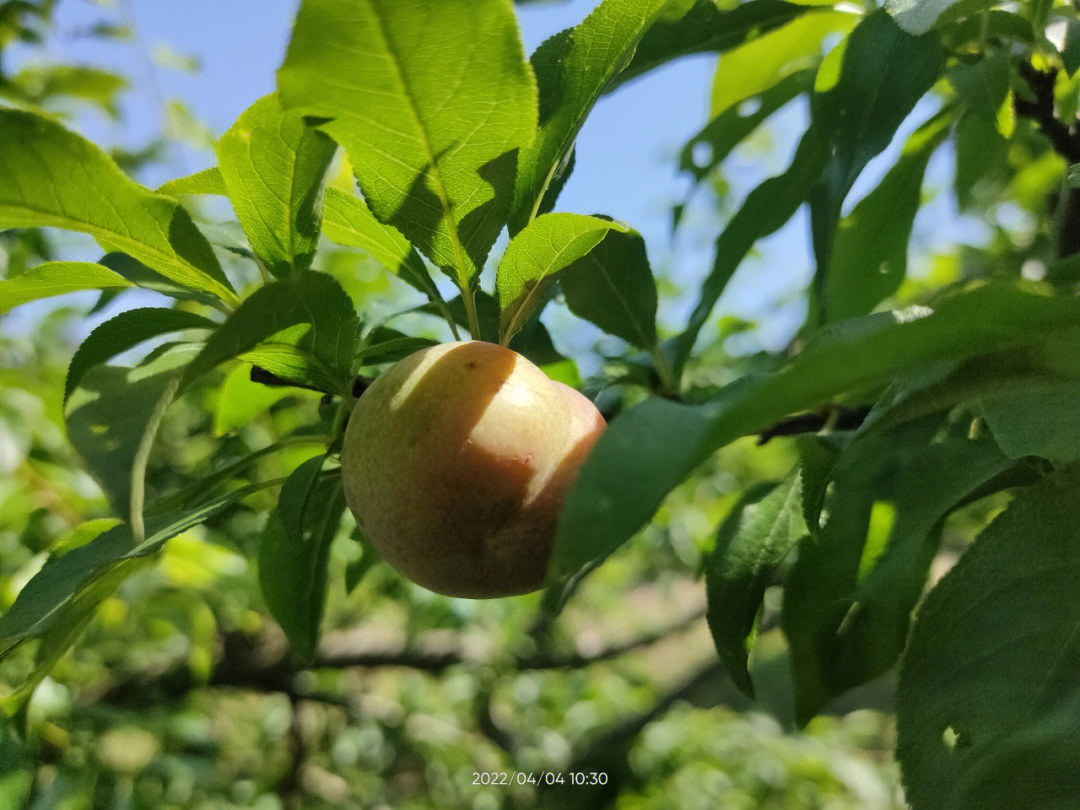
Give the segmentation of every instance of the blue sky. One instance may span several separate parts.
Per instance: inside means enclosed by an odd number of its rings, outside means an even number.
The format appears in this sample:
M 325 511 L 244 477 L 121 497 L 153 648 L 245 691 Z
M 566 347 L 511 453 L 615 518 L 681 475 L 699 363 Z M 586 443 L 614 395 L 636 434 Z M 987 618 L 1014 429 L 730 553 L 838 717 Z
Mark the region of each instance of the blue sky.
M 283 57 L 297 0 L 116 0 L 111 12 L 87 0 L 60 0 L 56 35 L 50 39 L 45 54 L 48 59 L 115 67 L 136 82 L 126 99 L 124 119 L 117 124 L 98 117 L 77 122 L 84 133 L 99 143 L 143 144 L 161 129 L 164 103 L 178 98 L 218 136 L 251 102 L 274 89 L 274 74 Z M 629 223 L 644 234 L 653 266 L 689 290 L 711 265 L 711 243 L 721 223 L 708 214 L 708 195 L 699 195 L 685 227 L 673 238 L 670 225 L 670 206 L 686 197 L 688 179 L 677 172 L 677 151 L 705 122 L 715 57 L 704 55 L 687 58 L 640 78 L 599 102 L 578 137 L 577 166 L 560 199 L 559 210 L 607 214 Z M 755 255 L 745 262 L 716 310 L 765 319 L 757 337 L 773 350 L 783 344 L 802 319 L 803 303 L 794 293 L 806 283 L 811 273 L 805 216 L 801 211 L 787 227 L 759 244 Z M 740 198 L 759 181 L 782 168 L 804 123 L 805 111 L 797 106 L 779 117 L 756 152 L 737 154 L 728 162 L 735 198 Z M 549 36 L 584 19 L 596 0 L 528 4 L 518 10 L 522 36 L 527 53 Z M 101 43 L 69 34 L 105 18 L 133 24 L 136 39 L 128 44 Z M 160 176 L 142 177 L 149 185 L 211 165 L 212 154 L 178 150 Z M 930 227 L 916 225 L 916 242 L 939 243 L 953 218 L 949 212 L 928 213 Z M 202 66 L 196 72 L 186 72 L 162 66 L 152 55 L 165 45 L 178 53 L 194 56 Z M 679 327 L 690 301 L 672 300 L 660 313 L 669 328 Z M 868 168 L 861 190 L 865 191 L 889 164 L 898 144 Z M 948 170 L 940 153 L 931 173 L 939 185 Z M 586 330 L 580 340 L 587 342 L 596 336 Z

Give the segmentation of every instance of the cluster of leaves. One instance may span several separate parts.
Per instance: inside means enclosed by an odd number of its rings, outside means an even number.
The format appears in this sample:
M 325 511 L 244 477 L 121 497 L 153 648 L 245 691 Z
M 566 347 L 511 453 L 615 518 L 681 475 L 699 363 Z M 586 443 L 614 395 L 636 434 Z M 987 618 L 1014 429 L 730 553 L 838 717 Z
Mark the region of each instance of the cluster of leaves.
M 788 647 L 796 718 L 802 724 L 843 693 L 891 671 L 903 653 L 899 686 L 900 758 L 914 806 L 1006 807 L 1076 789 L 1069 739 L 1078 727 L 1071 667 L 1072 501 L 1079 444 L 1072 404 L 1080 392 L 1074 247 L 1078 206 L 1067 169 L 1077 158 L 1073 128 L 1080 94 L 1075 13 L 1044 0 L 1002 10 L 985 3 L 914 1 L 876 10 L 756 0 L 726 9 L 711 0 L 604 0 L 579 26 L 552 37 L 525 61 L 511 7 L 501 0 L 395 3 L 388 0 L 302 0 L 276 92 L 252 105 L 217 143 L 217 166 L 151 191 L 131 181 L 103 151 L 39 112 L 0 108 L 0 228 L 57 227 L 90 235 L 105 253 L 99 262 L 46 262 L 0 284 L 0 313 L 26 302 L 77 290 L 149 289 L 176 300 L 171 306 L 127 310 L 98 326 L 71 360 L 65 385 L 64 418 L 72 444 L 122 520 L 86 523 L 58 548 L 0 619 L 0 656 L 39 638 L 34 671 L 4 706 L 14 714 L 110 594 L 174 536 L 277 492 L 258 553 L 264 600 L 301 656 L 314 652 L 325 603 L 329 549 L 345 514 L 337 455 L 357 376 L 428 343 L 362 312 L 320 258 L 319 237 L 364 252 L 427 298 L 420 311 L 445 319 L 447 334 L 503 342 L 550 369 L 567 369 L 538 317 L 558 289 L 570 311 L 635 347 L 628 375 L 599 380 L 596 392 L 632 390 L 582 471 L 560 521 L 546 604 L 560 606 L 578 581 L 648 523 L 667 496 L 725 445 L 799 413 L 839 405 L 869 409 L 861 426 L 798 442 L 799 462 L 786 478 L 751 488 L 721 527 L 705 566 L 712 628 L 720 655 L 738 686 L 753 694 L 752 652 L 759 629 L 777 620 Z M 732 151 L 796 98 L 808 98 L 810 119 L 787 169 L 751 191 L 717 238 L 715 260 L 684 328 L 661 341 L 656 325 L 657 293 L 643 240 L 629 225 L 553 210 L 572 167 L 575 136 L 598 98 L 670 59 L 698 52 L 720 52 L 711 120 L 684 150 L 683 165 L 699 182 L 715 175 Z M 806 324 L 789 352 L 759 360 L 753 372 L 718 391 L 695 384 L 695 347 L 730 279 L 758 240 L 780 229 L 805 204 L 810 211 L 815 269 Z M 216 370 L 228 362 L 236 397 L 221 434 L 274 405 L 244 377 L 323 394 L 318 415 L 262 448 L 238 454 L 228 441 L 184 484 L 151 473 L 165 417 L 217 383 Z M 946 285 L 907 280 L 907 253 L 928 162 L 945 142 L 954 147 L 958 203 L 990 220 L 1005 202 L 1028 209 L 1043 226 L 1019 247 L 1003 228 L 995 249 L 959 266 Z M 1016 498 L 933 592 L 910 627 L 948 517 L 961 506 L 1006 490 Z M 210 239 L 178 197 L 226 196 L 244 235 L 226 245 L 259 272 L 262 281 L 244 287 L 228 277 Z M 877 187 L 852 204 L 855 183 L 911 117 L 918 122 Z M 283 475 L 259 478 L 260 461 L 300 445 L 314 453 Z M 481 271 L 504 227 L 511 240 L 496 266 L 494 294 L 480 290 Z M 339 146 L 360 190 L 326 181 Z M 151 340 L 158 344 L 135 368 L 113 365 L 114 358 Z M 779 583 L 783 604 L 770 613 L 766 591 Z M 432 270 L 457 286 L 447 302 Z

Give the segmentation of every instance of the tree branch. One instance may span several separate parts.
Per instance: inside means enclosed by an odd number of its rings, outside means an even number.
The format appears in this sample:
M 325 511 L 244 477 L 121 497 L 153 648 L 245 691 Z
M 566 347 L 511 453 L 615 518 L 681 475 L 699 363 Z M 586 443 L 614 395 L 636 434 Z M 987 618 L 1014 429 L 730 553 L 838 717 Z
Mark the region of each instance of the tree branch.
M 300 672 L 317 669 L 400 667 L 438 674 L 450 666 L 471 662 L 458 639 L 450 645 L 433 645 L 405 648 L 367 633 L 328 639 L 312 662 L 302 662 L 291 658 L 282 638 L 255 638 L 242 632 L 222 634 L 219 659 L 208 681 L 200 682 L 192 677 L 186 666 L 178 664 L 165 668 L 122 675 L 103 687 L 86 691 L 83 700 L 135 708 L 178 698 L 200 686 L 233 687 L 255 691 L 282 693 L 296 700 L 325 700 L 297 689 L 294 677 Z M 627 641 L 605 646 L 594 653 L 531 654 L 514 659 L 514 666 L 519 670 L 574 669 L 614 659 L 688 629 L 704 618 L 704 608 L 698 608 L 668 624 Z
M 1017 114 L 1034 120 L 1059 154 L 1071 163 L 1080 163 L 1080 136 L 1075 127 L 1075 121 L 1068 125 L 1056 117 L 1054 93 L 1057 71 L 1040 71 L 1024 60 L 1018 64 L 1018 71 L 1030 87 L 1035 98 L 1033 101 L 1016 96 L 1013 104 Z
M 757 444 L 762 446 L 775 437 L 819 432 L 823 430 L 854 430 L 860 427 L 870 411 L 870 406 L 851 408 L 840 406 L 828 405 L 815 412 L 799 414 L 780 421 L 762 431 L 758 437 Z

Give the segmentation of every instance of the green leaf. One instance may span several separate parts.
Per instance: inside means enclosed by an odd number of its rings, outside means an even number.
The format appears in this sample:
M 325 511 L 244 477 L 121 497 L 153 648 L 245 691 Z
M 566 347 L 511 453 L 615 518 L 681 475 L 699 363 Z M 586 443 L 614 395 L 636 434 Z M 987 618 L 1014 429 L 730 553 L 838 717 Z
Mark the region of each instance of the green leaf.
M 959 118 L 954 139 L 955 162 L 954 188 L 959 208 L 968 209 L 973 203 L 973 187 L 987 174 L 999 170 L 1005 163 L 1009 143 L 1002 137 L 993 119 L 976 113 L 966 112 Z
M 781 27 L 750 40 L 745 44 L 724 54 L 718 59 L 711 96 L 710 115 L 716 116 L 748 99 L 761 94 L 792 74 L 816 67 L 821 58 L 823 45 L 827 36 L 837 32 L 848 33 L 861 18 L 851 13 L 818 11 L 797 17 Z
M 134 285 L 122 276 L 101 265 L 87 262 L 58 262 L 43 263 L 10 280 L 0 280 L 0 314 L 26 303 L 44 298 L 85 290 L 114 289 L 130 287 Z
M 752 697 L 754 692 L 747 665 L 749 648 L 753 641 L 765 592 L 790 551 L 807 531 L 801 512 L 802 499 L 800 477 L 797 472 L 778 485 L 767 484 L 751 487 L 720 526 L 714 549 L 707 557 L 705 567 L 708 607 L 707 619 L 718 651 L 727 673 L 744 693 Z
M 17 738 L 13 724 L 0 717 L 0 810 L 22 810 L 33 786 L 35 769 L 23 743 Z
M 576 164 L 576 150 L 572 147 L 566 158 L 556 171 L 537 209 L 537 216 L 549 213 L 553 211 L 558 199 Z
M 605 0 L 578 26 L 555 35 L 542 44 L 530 58 L 539 91 L 539 127 L 534 142 L 522 149 L 517 170 L 510 229 L 512 234 L 522 230 L 536 217 L 547 188 L 567 160 L 577 134 L 593 105 L 623 69 L 628 66 L 642 37 L 667 4 L 661 0 Z
M 1080 395 L 1080 381 L 1030 381 L 1021 388 L 1006 388 L 980 397 L 976 406 L 1001 449 L 1011 457 L 1040 456 L 1055 462 L 1065 462 L 1080 459 L 1080 423 L 1076 415 L 1076 404 Z
M 127 523 L 120 524 L 62 555 L 53 555 L 40 570 L 20 591 L 13 605 L 0 618 L 0 658 L 5 655 L 18 644 L 29 638 L 42 636 L 54 627 L 65 606 L 88 586 L 123 561 L 147 557 L 157 552 L 169 539 L 203 522 L 263 488 L 260 483 L 231 491 L 191 510 L 159 513 L 152 510 L 147 516 L 146 539 L 140 543 L 136 542 Z
M 963 499 L 1014 464 L 985 433 L 981 439 L 969 438 L 970 416 L 943 427 L 940 415 L 935 415 L 888 430 L 860 434 L 840 455 L 829 476 L 819 520 L 811 528 L 811 535 L 799 545 L 796 561 L 786 580 L 781 626 L 790 644 L 795 682 L 796 718 L 804 724 L 831 698 L 886 672 L 897 661 L 907 639 L 910 615 L 922 593 L 938 546 L 941 522 Z
M 359 322 L 351 300 L 330 275 L 308 271 L 293 279 L 273 282 L 262 287 L 252 294 L 207 341 L 205 347 L 186 370 L 181 382 L 181 389 L 222 362 L 240 356 L 264 342 L 288 343 L 309 352 L 333 373 L 339 392 L 351 385 L 351 366 L 359 331 Z M 270 338 L 290 328 L 290 340 Z
M 1002 105 L 1006 102 L 1010 89 L 1012 71 L 1008 57 L 1003 54 L 995 54 L 983 58 L 973 63 L 961 62 L 949 68 L 946 75 L 966 109 L 983 115 L 991 119 L 995 119 Z
M 220 437 L 247 426 L 256 416 L 263 413 L 281 400 L 291 396 L 304 395 L 303 391 L 295 388 L 268 386 L 253 382 L 250 380 L 251 365 L 247 363 L 240 363 L 229 373 L 221 387 L 214 409 L 214 435 Z
M 362 547 L 361 557 L 350 562 L 345 571 L 345 588 L 347 594 L 351 594 L 369 571 L 382 559 L 372 546 L 357 532 L 354 537 Z
M 149 358 L 133 369 L 100 364 L 86 371 L 66 402 L 65 418 L 69 439 L 85 463 L 89 471 L 102 487 L 116 511 L 125 515 L 129 511 L 135 463 L 146 428 L 154 421 L 161 401 L 198 350 L 198 346 L 178 345 Z
M 1070 19 L 1065 22 L 1066 28 L 1061 54 L 1063 65 L 1067 74 L 1072 79 L 1080 68 L 1080 20 Z
M 498 267 L 496 282 L 500 311 L 499 333 L 504 343 L 519 331 L 543 300 L 554 282 L 557 274 L 585 256 L 598 245 L 610 230 L 626 230 L 625 226 L 606 219 L 566 213 L 552 213 L 539 217 L 512 239 Z
M 171 196 L 191 195 L 228 196 L 228 191 L 221 170 L 217 167 L 212 167 L 193 174 L 168 181 L 156 189 L 159 193 Z
M 52 670 L 55 665 L 77 641 L 93 618 L 102 602 L 113 594 L 126 577 L 134 572 L 143 560 L 128 560 L 114 567 L 65 604 L 59 611 L 50 629 L 44 634 L 35 652 L 33 671 L 18 689 L 0 700 L 0 705 L 7 714 L 14 714 L 23 709 L 40 683 Z M 4 784 L 0 778 L 0 788 Z
M 1080 523 L 1077 519 L 1076 493 L 1080 480 L 1075 467 L 1063 470 L 1038 485 L 1021 492 L 922 602 L 901 667 L 897 699 L 898 753 L 908 797 L 914 807 L 1003 808 L 1068 806 L 1075 795 L 1074 789 L 1064 804 L 1039 802 L 1015 804 L 995 795 L 987 805 L 970 802 L 982 780 L 999 781 L 990 767 L 1016 761 L 1015 756 L 1057 738 L 1060 746 L 1047 764 L 1057 763 L 1065 751 L 1074 751 L 1077 732 L 1075 671 L 1080 662 L 1080 648 L 1075 641 L 1080 624 L 1080 603 L 1074 598 L 1080 586 Z M 1038 768 L 1042 781 L 1076 787 L 1073 774 Z M 1050 722 L 1068 720 L 1066 728 L 1045 725 L 1046 713 L 1057 706 L 1071 709 Z M 1045 798 L 1047 789 L 1034 781 L 1029 758 L 1021 784 L 1030 785 Z
M 552 577 L 565 576 L 609 555 L 648 521 L 668 493 L 719 448 L 741 436 L 756 433 L 791 413 L 814 409 L 834 397 L 885 384 L 898 375 L 935 363 L 1028 346 L 1035 364 L 1045 342 L 1068 335 L 1075 339 L 1080 316 L 1080 303 L 1073 296 L 1050 296 L 1019 285 L 985 285 L 944 298 L 933 307 L 917 307 L 841 322 L 819 331 L 796 356 L 771 373 L 745 378 L 724 388 L 714 401 L 693 407 L 651 398 L 614 418 L 582 467 L 561 514 L 550 570 Z
M 79 65 L 54 64 L 27 67 L 20 70 L 12 77 L 6 77 L 5 91 L 34 105 L 46 106 L 61 100 L 77 99 L 95 104 L 115 120 L 120 118 L 119 97 L 129 86 L 129 80 L 123 76 L 97 68 Z
M 827 320 L 833 321 L 867 314 L 879 303 L 897 290 L 906 275 L 908 245 L 914 219 L 920 205 L 923 179 L 929 159 L 948 134 L 949 118 L 936 116 L 908 139 L 900 158 L 875 189 L 860 200 L 850 214 L 841 220 L 835 239 L 826 276 L 824 302 Z
M 591 322 L 607 332 L 645 349 L 652 349 L 656 344 L 656 329 L 657 293 L 643 238 L 637 232 L 612 230 L 603 237 L 603 241 L 586 255 L 569 266 L 562 275 L 560 283 L 568 306 L 574 314 Z
M 728 283 L 741 262 L 748 254 L 757 240 L 780 229 L 794 214 L 803 203 L 810 189 L 819 177 L 828 157 L 825 147 L 813 129 L 809 129 L 803 136 L 788 168 L 784 173 L 766 180 L 752 191 L 717 239 L 713 267 L 703 283 L 697 303 L 683 332 L 672 340 L 671 346 L 676 372 L 682 369 L 691 352 L 699 334 Z
M 778 0 L 751 0 L 729 9 L 722 8 L 715 0 L 669 0 L 653 19 L 651 25 L 638 44 L 629 63 L 606 88 L 606 92 L 673 59 L 691 54 L 709 52 L 722 53 L 786 24 L 804 14 L 813 15 L 829 10 L 805 4 L 789 3 Z
M 127 254 L 116 252 L 103 255 L 99 263 L 140 288 L 147 289 L 178 300 L 189 300 L 220 308 L 221 304 L 219 299 L 209 293 L 197 291 L 181 285 L 161 275 Z
M 316 251 L 322 216 L 324 176 L 337 147 L 326 135 L 307 126 L 300 114 L 284 111 L 276 94 L 270 94 L 257 101 L 242 114 L 216 145 L 221 175 L 238 219 L 255 253 L 272 275 L 286 277 L 310 267 Z
M 921 97 L 932 87 L 944 68 L 944 52 L 938 36 L 914 37 L 899 29 L 886 12 L 879 10 L 865 17 L 846 39 L 825 58 L 818 71 L 811 106 L 812 125 L 830 153 L 821 180 L 811 194 L 811 220 L 815 256 L 819 270 L 816 283 L 821 285 L 823 272 L 830 264 L 834 238 L 844 200 L 864 166 L 888 145 L 899 126 Z
M 365 345 L 357 353 L 357 359 L 362 360 L 361 366 L 368 366 L 386 363 L 393 363 L 417 351 L 438 344 L 438 342 L 430 339 L 412 337 L 391 329 L 379 328 L 367 337 Z
M 899 29 L 885 12 L 877 11 L 864 18 L 840 46 L 830 53 L 819 70 L 815 84 L 815 95 L 812 107 L 813 120 L 837 154 L 841 169 L 840 176 L 850 183 L 869 160 L 887 146 L 898 126 L 939 77 L 944 66 L 944 53 L 937 36 L 914 37 Z
M 263 343 L 239 355 L 240 358 L 300 387 L 305 387 L 328 393 L 341 393 L 341 375 L 336 373 L 311 353 L 292 345 L 281 343 Z
M 696 182 L 700 182 L 725 160 L 732 150 L 753 133 L 763 122 L 797 96 L 810 90 L 813 85 L 814 71 L 805 70 L 794 73 L 758 94 L 747 98 L 757 103 L 757 108 L 750 114 L 745 115 L 740 113 L 741 106 L 730 107 L 716 116 L 684 146 L 680 154 L 680 169 L 691 174 Z M 704 159 L 699 157 L 707 149 L 707 155 Z
M 1080 788 L 1080 755 L 1074 743 L 1080 728 L 1080 697 L 1073 693 L 1056 700 L 1052 708 L 1033 716 L 1018 731 L 990 741 L 981 752 L 979 758 L 958 781 L 948 804 L 949 810 L 1054 810 L 1072 805 Z
M 439 294 L 421 257 L 408 241 L 393 227 L 379 222 L 361 198 L 331 187 L 326 189 L 323 230 L 326 237 L 339 245 L 361 249 L 370 255 L 391 272 L 434 300 L 439 298 Z
M 216 329 L 218 324 L 202 316 L 187 311 L 163 308 L 143 308 L 123 312 L 96 327 L 80 346 L 69 365 L 65 384 L 64 401 L 67 401 L 86 373 L 91 369 L 148 339 L 172 332 L 194 329 Z
M 990 0 L 886 0 L 884 7 L 887 12 L 892 15 L 898 26 L 908 33 L 918 36 L 926 34 L 936 27 L 965 14 L 974 15 L 995 4 Z
M 305 517 L 308 511 L 308 505 L 323 468 L 327 460 L 327 456 L 318 456 L 306 461 L 296 468 L 282 487 L 277 506 L 277 515 L 289 541 L 299 545 L 311 540 L 311 527 L 305 525 Z M 314 506 L 311 511 L 313 516 L 318 510 Z
M 50 226 L 86 233 L 94 237 L 105 249 L 124 252 L 186 288 L 210 293 L 232 305 L 238 300 L 208 243 L 176 200 L 147 190 L 126 177 L 111 159 L 97 147 L 49 119 L 24 111 L 0 109 L 0 173 L 11 179 L 0 187 L 0 229 Z
M 344 493 L 339 476 L 320 480 L 318 476 L 326 457 L 316 457 L 297 468 L 282 488 L 278 509 L 272 514 L 263 536 L 259 554 L 259 578 L 263 594 L 271 614 L 288 636 L 290 643 L 300 656 L 309 659 L 314 655 L 325 605 L 329 551 L 345 509 Z
M 390 0 L 304 0 L 300 7 L 285 61 L 278 73 L 278 86 L 285 108 L 326 120 L 319 127 L 345 148 L 367 202 L 379 220 L 392 225 L 441 268 L 453 268 L 460 286 L 481 267 L 509 212 L 519 152 L 533 140 L 536 124 L 536 87 L 523 55 L 512 8 L 506 0 L 433 0 L 404 4 Z

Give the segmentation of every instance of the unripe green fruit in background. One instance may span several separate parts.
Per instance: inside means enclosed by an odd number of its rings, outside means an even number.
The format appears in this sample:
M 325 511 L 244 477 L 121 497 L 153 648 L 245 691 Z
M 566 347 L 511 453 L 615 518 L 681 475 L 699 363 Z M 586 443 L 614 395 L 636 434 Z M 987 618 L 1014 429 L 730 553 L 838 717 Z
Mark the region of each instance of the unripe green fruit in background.
M 528 360 L 509 349 L 489 343 L 474 341 L 439 345 L 418 352 L 396 363 L 369 387 L 352 411 L 342 450 L 343 481 L 348 504 L 365 536 L 382 557 L 405 577 L 433 591 L 453 596 L 478 598 L 508 596 L 542 588 L 561 506 L 578 470 L 606 425 L 596 407 L 576 390 L 550 379 Z

